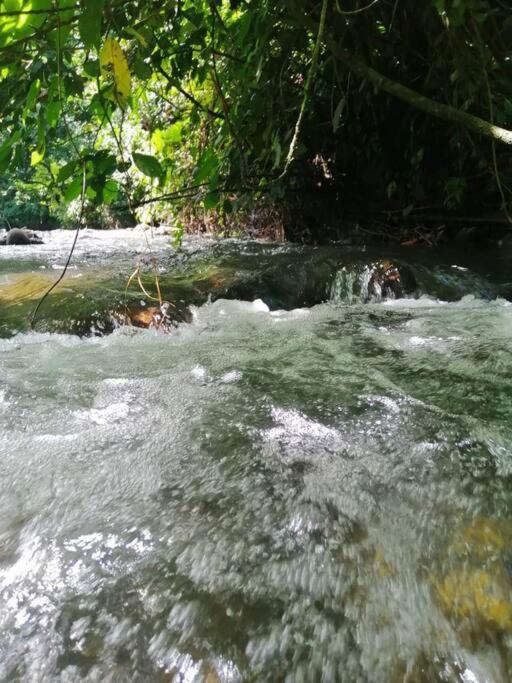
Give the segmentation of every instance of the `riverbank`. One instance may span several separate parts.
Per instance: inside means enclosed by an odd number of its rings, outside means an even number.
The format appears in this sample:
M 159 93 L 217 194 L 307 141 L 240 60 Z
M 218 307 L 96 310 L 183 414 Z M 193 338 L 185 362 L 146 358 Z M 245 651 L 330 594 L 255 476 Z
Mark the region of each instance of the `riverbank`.
M 148 222 L 140 223 L 123 208 L 119 210 L 111 208 L 88 223 L 88 228 L 96 230 L 143 229 L 151 234 L 168 234 L 176 245 L 186 235 L 220 238 L 258 239 L 273 242 L 289 242 L 293 244 L 326 245 L 340 243 L 359 247 L 400 246 L 451 249 L 475 248 L 488 250 L 512 247 L 512 225 L 501 211 L 485 211 L 478 215 L 464 209 L 449 212 L 442 206 L 407 207 L 383 209 L 376 206 L 361 210 L 362 202 L 356 207 L 334 201 L 332 193 L 320 190 L 312 191 L 310 186 L 302 196 L 295 191 L 286 202 L 272 203 L 265 199 L 252 202 L 246 208 L 227 211 L 191 205 L 176 212 L 162 211 L 146 215 Z M 58 229 L 75 230 L 75 223 L 63 226 L 50 222 L 26 226 L 43 234 Z M 24 227 L 14 223 L 12 227 Z M 0 237 L 6 234 L 0 229 Z

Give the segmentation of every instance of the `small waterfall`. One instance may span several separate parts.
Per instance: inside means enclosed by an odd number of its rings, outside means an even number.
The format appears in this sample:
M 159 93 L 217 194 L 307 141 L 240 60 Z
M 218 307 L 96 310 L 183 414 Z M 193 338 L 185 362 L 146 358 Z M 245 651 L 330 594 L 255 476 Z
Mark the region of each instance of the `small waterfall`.
M 467 269 L 454 265 L 429 267 L 422 264 L 404 264 L 385 259 L 384 260 L 367 263 L 358 262 L 345 265 L 337 270 L 328 290 L 329 302 L 336 304 L 342 303 L 349 304 L 376 302 L 385 300 L 426 295 L 446 301 L 454 301 L 471 294 L 481 298 L 492 299 L 506 292 L 505 287 L 501 288 L 495 286 L 482 276 Z
M 372 275 L 372 270 L 368 265 L 362 266 L 353 265 L 351 266 L 343 266 L 336 274 L 330 288 L 330 301 L 334 303 L 347 303 L 351 304 L 358 303 L 363 303 L 367 301 L 369 297 L 369 286 Z
M 395 298 L 402 295 L 400 274 L 397 268 L 391 263 L 386 261 L 369 264 L 353 264 L 345 266 L 338 270 L 330 287 L 329 298 L 332 303 L 366 303 L 370 301 L 380 301 L 386 298 Z

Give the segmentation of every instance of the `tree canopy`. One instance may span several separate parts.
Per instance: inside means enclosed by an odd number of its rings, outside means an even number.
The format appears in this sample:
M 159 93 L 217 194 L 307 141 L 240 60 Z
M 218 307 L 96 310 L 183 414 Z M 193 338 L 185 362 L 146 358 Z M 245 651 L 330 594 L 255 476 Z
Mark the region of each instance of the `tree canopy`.
M 362 204 L 394 210 L 429 205 L 449 210 L 463 205 L 472 210 L 507 210 L 512 134 L 512 9 L 505 0 L 304 0 L 168 0 L 163 2 L 92 0 L 1 0 L 0 5 L 0 164 L 4 204 L 13 188 L 6 178 L 16 177 L 28 194 L 35 194 L 56 206 L 71 204 L 84 193 L 88 205 L 134 209 L 173 202 L 194 202 L 226 213 L 262 195 L 278 201 L 293 194 L 301 206 L 309 193 L 322 193 L 347 209 Z

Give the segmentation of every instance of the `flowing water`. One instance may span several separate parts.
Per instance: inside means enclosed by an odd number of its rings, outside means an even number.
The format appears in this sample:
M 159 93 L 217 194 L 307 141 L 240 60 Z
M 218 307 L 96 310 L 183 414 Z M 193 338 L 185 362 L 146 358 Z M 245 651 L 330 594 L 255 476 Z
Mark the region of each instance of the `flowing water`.
M 394 298 L 371 286 L 369 255 L 345 250 L 193 241 L 177 254 L 159 237 L 153 243 L 166 296 L 180 298 L 189 316 L 169 332 L 114 325 L 112 334 L 99 336 L 97 324 L 107 309 L 118 306 L 142 245 L 139 233 L 85 235 L 68 279 L 43 308 L 34 332 L 25 322 L 43 285 L 58 273 L 70 236 L 53 234 L 45 247 L 8 248 L 0 254 L 0 543 L 0 679 L 8 681 L 344 681 L 414 681 L 507 682 L 512 677 L 512 306 L 504 297 L 509 263 L 493 262 L 495 278 L 450 258 L 443 267 L 422 259 L 409 267 L 410 295 Z M 82 331 L 87 319 L 93 334 L 70 334 Z

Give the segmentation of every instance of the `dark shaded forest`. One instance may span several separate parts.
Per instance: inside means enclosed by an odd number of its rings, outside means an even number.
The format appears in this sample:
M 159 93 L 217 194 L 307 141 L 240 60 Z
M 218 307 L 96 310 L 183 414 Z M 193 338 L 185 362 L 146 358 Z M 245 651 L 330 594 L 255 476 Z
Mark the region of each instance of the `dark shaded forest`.
M 349 0 L 297 1 L 183 0 L 132 2 L 45 0 L 5 0 L 0 3 L 0 168 L 0 217 L 4 227 L 113 226 L 172 221 L 178 239 L 186 229 L 211 229 L 219 233 L 240 232 L 309 241 L 337 239 L 357 224 L 369 227 L 371 234 L 404 241 L 435 241 L 441 234 L 460 235 L 460 230 L 506 235 L 510 217 L 512 118 L 512 12 L 505 0 Z

